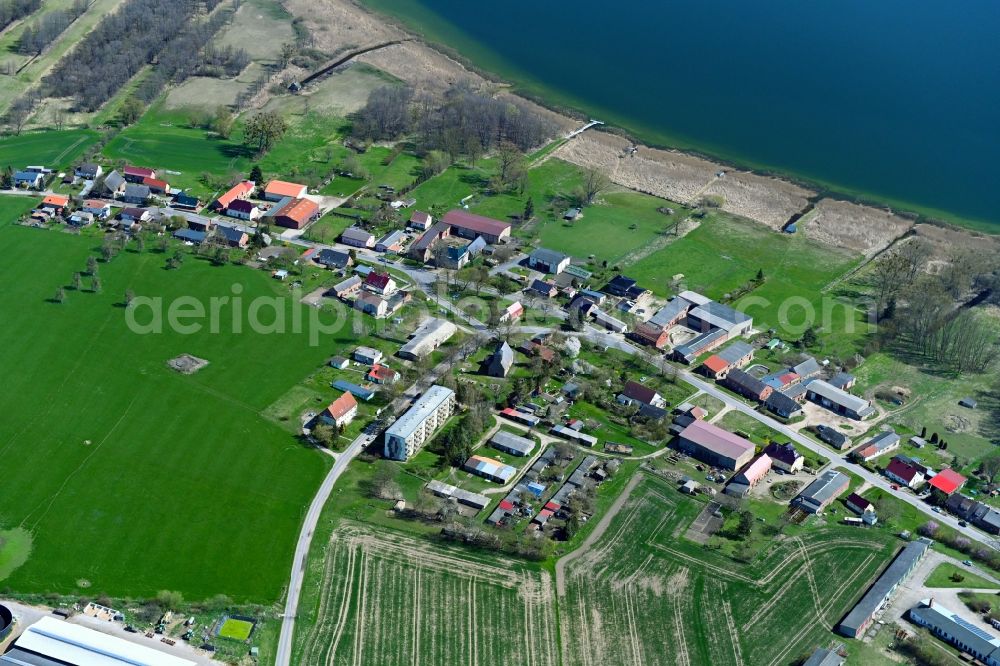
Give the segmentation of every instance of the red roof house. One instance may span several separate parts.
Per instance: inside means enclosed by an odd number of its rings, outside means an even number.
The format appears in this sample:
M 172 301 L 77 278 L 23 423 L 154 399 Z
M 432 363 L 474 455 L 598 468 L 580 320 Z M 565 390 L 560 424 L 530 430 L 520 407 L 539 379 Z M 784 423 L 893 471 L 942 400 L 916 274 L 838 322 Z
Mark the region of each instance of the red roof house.
M 123 174 L 126 179 L 132 182 L 140 183 L 144 178 L 156 178 L 156 174 L 155 170 L 146 167 L 130 166 L 126 166 L 123 170 Z
M 897 457 L 892 460 L 886 468 L 885 475 L 891 480 L 910 488 L 914 488 L 924 482 L 924 476 L 920 469 L 904 460 Z
M 503 510 L 509 512 L 515 509 L 514 505 L 511 501 L 504 499 L 499 503 L 498 507 Z
M 561 505 L 558 503 L 553 501 L 549 501 L 544 505 L 544 509 L 554 512 L 561 510 Z
M 524 309 L 520 302 L 516 302 L 509 305 L 500 316 L 500 321 L 505 322 L 514 321 L 520 318 L 524 314 Z
M 929 485 L 936 491 L 947 496 L 950 496 L 962 488 L 967 480 L 967 478 L 948 468 L 938 473 L 930 480 Z
M 152 177 L 144 177 L 141 183 L 150 188 L 151 191 L 157 193 L 165 193 L 169 190 L 169 185 L 166 181 Z
M 51 194 L 44 197 L 41 208 L 47 208 L 57 212 L 58 213 L 69 204 L 69 198 L 62 195 Z
M 730 369 L 731 364 L 715 353 L 704 361 L 703 365 L 706 375 L 714 379 L 719 379 L 724 378 L 725 373 Z
M 278 201 L 286 197 L 297 198 L 301 198 L 305 196 L 307 192 L 306 185 L 278 180 L 272 180 L 266 186 L 264 190 L 265 199 L 269 200 Z
M 255 186 L 254 181 L 242 181 L 233 187 L 217 199 L 215 206 L 218 210 L 224 210 L 228 208 L 232 202 L 238 199 L 247 199 L 253 193 Z
M 326 410 L 320 414 L 320 419 L 327 424 L 341 427 L 348 424 L 357 415 L 358 404 L 352 393 L 346 392 L 328 406 Z
M 387 366 L 375 363 L 369 371 L 366 377 L 368 381 L 378 384 L 388 384 L 393 383 L 398 380 L 399 374 Z
M 396 290 L 396 284 L 389 273 L 380 273 L 376 271 L 372 271 L 366 277 L 364 283 L 364 287 L 369 290 L 379 294 L 387 294 Z
M 772 465 L 772 461 L 768 455 L 762 453 L 752 459 L 739 473 L 735 475 L 733 481 L 738 484 L 742 484 L 751 488 L 757 485 L 770 472 Z
M 276 225 L 287 228 L 298 229 L 302 229 L 310 222 L 319 217 L 320 213 L 320 208 L 316 203 L 308 199 L 293 199 L 276 211 L 272 215 Z

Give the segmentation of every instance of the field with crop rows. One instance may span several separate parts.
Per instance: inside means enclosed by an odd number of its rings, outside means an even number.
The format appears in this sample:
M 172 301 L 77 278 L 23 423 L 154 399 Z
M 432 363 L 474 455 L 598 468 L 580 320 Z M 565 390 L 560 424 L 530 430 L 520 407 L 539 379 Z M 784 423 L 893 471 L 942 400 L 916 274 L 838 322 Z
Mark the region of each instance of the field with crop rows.
M 470 554 L 383 532 L 374 535 L 369 528 L 347 523 L 334 531 L 326 550 L 315 620 L 301 640 L 301 653 L 298 663 L 339 665 L 356 664 L 440 664 L 553 666 L 558 663 L 558 644 L 551 576 L 508 559 L 473 559 Z
M 742 565 L 680 539 L 682 534 L 701 506 L 654 479 L 641 482 L 602 540 L 567 567 L 564 593 L 559 599 L 562 663 L 569 665 L 700 664 L 751 666 L 788 663 L 803 653 L 835 640 L 831 631 L 889 559 L 894 548 L 871 532 L 853 533 L 844 528 L 819 529 L 800 537 L 775 539 L 774 545 L 750 565 Z

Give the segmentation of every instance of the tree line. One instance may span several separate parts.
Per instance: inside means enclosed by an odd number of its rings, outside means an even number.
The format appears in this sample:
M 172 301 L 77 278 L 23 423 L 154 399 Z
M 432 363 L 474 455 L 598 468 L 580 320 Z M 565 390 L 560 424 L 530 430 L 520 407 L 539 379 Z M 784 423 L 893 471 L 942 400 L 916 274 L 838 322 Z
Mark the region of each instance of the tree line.
M 41 90 L 45 97 L 73 97 L 77 107 L 85 111 L 94 111 L 108 100 L 144 66 L 160 57 L 171 58 L 164 49 L 184 27 L 203 3 L 192 0 L 128 0 L 118 11 L 105 17 L 42 81 Z M 208 0 L 214 6 L 216 0 Z
M 15 49 L 18 53 L 29 55 L 41 54 L 43 50 L 68 28 L 70 24 L 86 12 L 88 5 L 88 0 L 74 0 L 73 4 L 66 10 L 55 10 L 36 20 L 27 26 L 19 39 Z
M 0 0 L 0 30 L 4 29 L 15 21 L 29 15 L 39 9 L 41 5 L 41 0 Z
M 409 86 L 385 86 L 372 91 L 365 106 L 355 114 L 353 132 L 355 138 L 364 141 L 378 141 L 398 139 L 405 135 L 413 136 L 421 152 L 442 151 L 454 160 L 462 156 L 476 160 L 484 153 L 508 142 L 523 151 L 542 143 L 555 132 L 555 124 L 523 103 L 509 99 L 497 98 L 474 89 L 466 82 L 453 87 L 440 99 L 423 94 L 417 95 Z
M 158 57 L 157 65 L 138 87 L 135 95 L 146 104 L 152 102 L 168 84 L 180 84 L 189 77 L 201 73 L 206 63 L 206 48 L 212 38 L 229 20 L 229 13 L 221 11 L 206 20 L 195 21 L 183 27 L 167 41 Z M 249 62 L 249 56 L 244 49 L 223 49 L 213 52 L 212 56 L 215 60 L 226 63 L 221 58 L 228 57 L 234 59 L 230 67 L 235 67 L 238 61 L 242 62 L 237 73 Z M 225 63 L 221 68 L 225 71 Z

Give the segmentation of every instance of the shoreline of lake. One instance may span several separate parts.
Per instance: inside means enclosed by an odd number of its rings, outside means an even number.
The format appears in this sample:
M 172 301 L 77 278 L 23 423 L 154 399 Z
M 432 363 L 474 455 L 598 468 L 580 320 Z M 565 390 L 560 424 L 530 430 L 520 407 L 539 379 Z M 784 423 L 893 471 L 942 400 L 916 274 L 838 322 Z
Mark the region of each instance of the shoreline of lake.
M 432 26 L 414 21 L 412 12 L 408 12 L 410 20 L 386 8 L 386 3 L 375 0 L 361 0 L 356 6 L 381 18 L 397 28 L 417 38 L 427 47 L 455 60 L 485 79 L 507 85 L 513 93 L 562 115 L 578 119 L 593 117 L 609 122 L 606 131 L 626 137 L 638 144 L 670 152 L 678 152 L 716 163 L 720 169 L 748 170 L 760 176 L 776 178 L 812 191 L 816 200 L 824 197 L 876 208 L 887 208 L 918 221 L 949 225 L 993 235 L 1000 234 L 1000 225 L 993 221 L 972 217 L 922 204 L 834 183 L 789 169 L 771 166 L 732 154 L 719 146 L 706 146 L 686 138 L 671 136 L 658 129 L 644 128 L 614 113 L 598 109 L 590 115 L 581 110 L 587 105 L 553 89 L 529 74 L 510 74 L 510 68 L 498 64 L 504 59 L 495 53 L 492 57 L 475 57 L 466 52 L 475 50 L 481 55 L 490 51 L 487 46 L 470 47 L 466 37 L 446 40 L 457 43 L 457 47 L 446 45 L 442 30 L 461 32 L 457 27 L 448 25 L 432 11 L 421 8 L 419 12 L 439 23 Z

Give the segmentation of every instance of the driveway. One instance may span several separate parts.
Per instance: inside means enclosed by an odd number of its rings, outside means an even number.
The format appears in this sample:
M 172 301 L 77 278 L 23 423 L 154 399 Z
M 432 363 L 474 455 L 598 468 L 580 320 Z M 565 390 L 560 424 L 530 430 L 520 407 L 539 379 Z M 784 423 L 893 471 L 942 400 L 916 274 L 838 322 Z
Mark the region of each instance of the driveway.
M 1000 581 L 994 576 L 975 567 L 966 567 L 953 557 L 934 551 L 929 551 L 913 573 L 898 589 L 888 607 L 882 614 L 882 619 L 887 623 L 895 621 L 903 626 L 908 626 L 905 617 L 908 610 L 919 604 L 922 599 L 931 598 L 950 610 L 955 612 L 991 634 L 997 634 L 995 629 L 966 607 L 963 601 L 959 598 L 958 593 L 967 590 L 996 593 L 997 589 L 979 590 L 975 588 L 927 588 L 924 583 L 928 577 L 940 564 L 949 563 L 965 569 L 995 583 L 1000 589 Z

